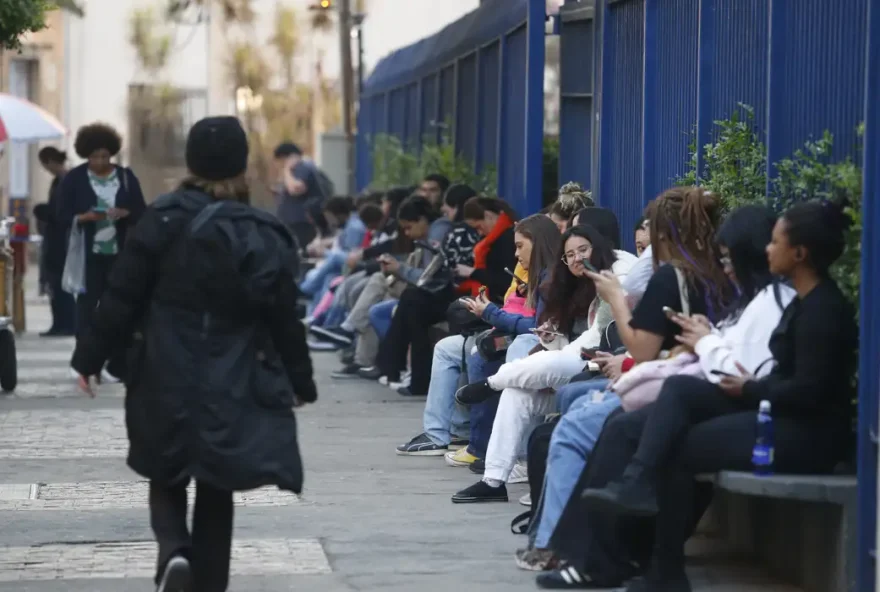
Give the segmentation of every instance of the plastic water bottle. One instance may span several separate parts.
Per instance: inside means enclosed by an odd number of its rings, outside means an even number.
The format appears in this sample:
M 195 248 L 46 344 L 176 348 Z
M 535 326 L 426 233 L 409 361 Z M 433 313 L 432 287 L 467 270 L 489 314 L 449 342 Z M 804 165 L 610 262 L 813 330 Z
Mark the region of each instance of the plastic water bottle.
M 757 420 L 756 441 L 753 450 L 753 454 L 752 461 L 755 474 L 764 476 L 773 474 L 774 454 L 774 430 L 773 419 L 771 413 L 771 403 L 765 400 L 760 402 Z

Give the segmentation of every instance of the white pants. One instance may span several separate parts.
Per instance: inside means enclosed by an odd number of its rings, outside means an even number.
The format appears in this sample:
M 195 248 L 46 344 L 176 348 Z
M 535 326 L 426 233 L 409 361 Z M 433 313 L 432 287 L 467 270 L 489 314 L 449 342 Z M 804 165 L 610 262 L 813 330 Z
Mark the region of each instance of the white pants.
M 521 443 L 525 435 L 530 433 L 529 426 L 536 427 L 542 420 L 543 416 L 555 411 L 556 405 L 555 394 L 548 394 L 516 388 L 505 388 L 501 396 L 487 450 L 484 479 L 493 479 L 506 483 L 519 455 Z
M 580 349 L 567 348 L 557 351 L 542 351 L 510 363 L 504 363 L 497 372 L 487 380 L 489 384 L 494 390 L 501 390 L 513 387 L 535 391 L 549 388 L 556 389 L 567 384 L 572 377 L 583 371 L 587 364 L 580 356 Z

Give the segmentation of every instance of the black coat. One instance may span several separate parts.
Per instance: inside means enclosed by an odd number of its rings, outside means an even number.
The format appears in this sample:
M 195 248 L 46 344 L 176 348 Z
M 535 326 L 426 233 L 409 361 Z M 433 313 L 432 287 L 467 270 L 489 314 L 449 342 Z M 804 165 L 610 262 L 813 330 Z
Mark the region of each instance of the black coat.
M 491 245 L 487 254 L 485 268 L 474 270 L 470 278 L 487 287 L 489 295 L 493 301 L 501 303 L 513 279 L 504 271 L 505 267 L 512 270 L 516 267 L 514 227 L 512 226 L 504 231 Z
M 292 271 L 296 256 L 295 243 L 288 231 L 273 215 L 239 204 L 227 204 L 234 211 L 227 227 L 237 237 L 230 242 L 231 260 L 240 261 L 239 275 L 215 283 L 229 289 L 229 298 L 206 297 L 186 256 L 192 242 L 185 238 L 190 222 L 212 200 L 203 193 L 186 190 L 161 197 L 147 209 L 119 255 L 89 331 L 78 341 L 72 364 L 81 375 L 97 375 L 109 354 L 119 348 L 127 349 L 126 396 L 126 421 L 130 443 L 128 463 L 136 472 L 153 481 L 171 485 L 188 476 L 225 490 L 245 490 L 271 484 L 299 493 L 303 481 L 293 409 L 295 397 L 307 403 L 317 398 L 304 328 L 296 314 L 297 290 Z M 233 295 L 249 291 L 260 296 L 261 306 L 242 306 Z

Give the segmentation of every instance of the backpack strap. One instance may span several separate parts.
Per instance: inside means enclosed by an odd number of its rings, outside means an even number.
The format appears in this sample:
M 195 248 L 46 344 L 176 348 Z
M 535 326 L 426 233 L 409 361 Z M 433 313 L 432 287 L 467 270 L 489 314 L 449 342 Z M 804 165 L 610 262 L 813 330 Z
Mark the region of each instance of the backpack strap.
M 681 311 L 684 316 L 690 316 L 690 308 L 688 287 L 685 275 L 683 271 L 676 267 L 674 268 L 677 279 L 680 295 Z

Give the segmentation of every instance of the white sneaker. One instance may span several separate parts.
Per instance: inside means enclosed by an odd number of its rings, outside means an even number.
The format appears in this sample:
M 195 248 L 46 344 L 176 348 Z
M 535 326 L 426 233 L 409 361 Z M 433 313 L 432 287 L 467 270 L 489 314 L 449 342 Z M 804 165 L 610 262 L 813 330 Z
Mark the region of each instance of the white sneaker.
M 378 382 L 380 385 L 385 386 L 389 386 L 389 381 L 387 376 L 384 375 L 379 377 Z
M 175 556 L 170 559 L 164 571 L 162 578 L 157 588 L 157 592 L 190 592 L 192 586 L 190 566 L 188 560 L 180 556 Z
M 401 374 L 400 381 L 396 382 L 389 382 L 388 385 L 392 390 L 397 390 L 401 388 L 408 388 L 411 384 L 411 371 L 406 371 Z
M 528 483 L 528 475 L 526 463 L 518 462 L 514 467 L 509 476 L 507 482 L 509 484 Z
M 69 374 L 70 378 L 74 380 L 78 380 L 80 376 L 78 372 L 71 367 L 69 369 Z
M 101 380 L 103 384 L 111 384 L 120 383 L 120 378 L 116 377 L 111 374 L 105 369 L 101 373 Z
M 519 498 L 519 503 L 524 506 L 528 507 L 532 507 L 532 502 L 530 492 Z

